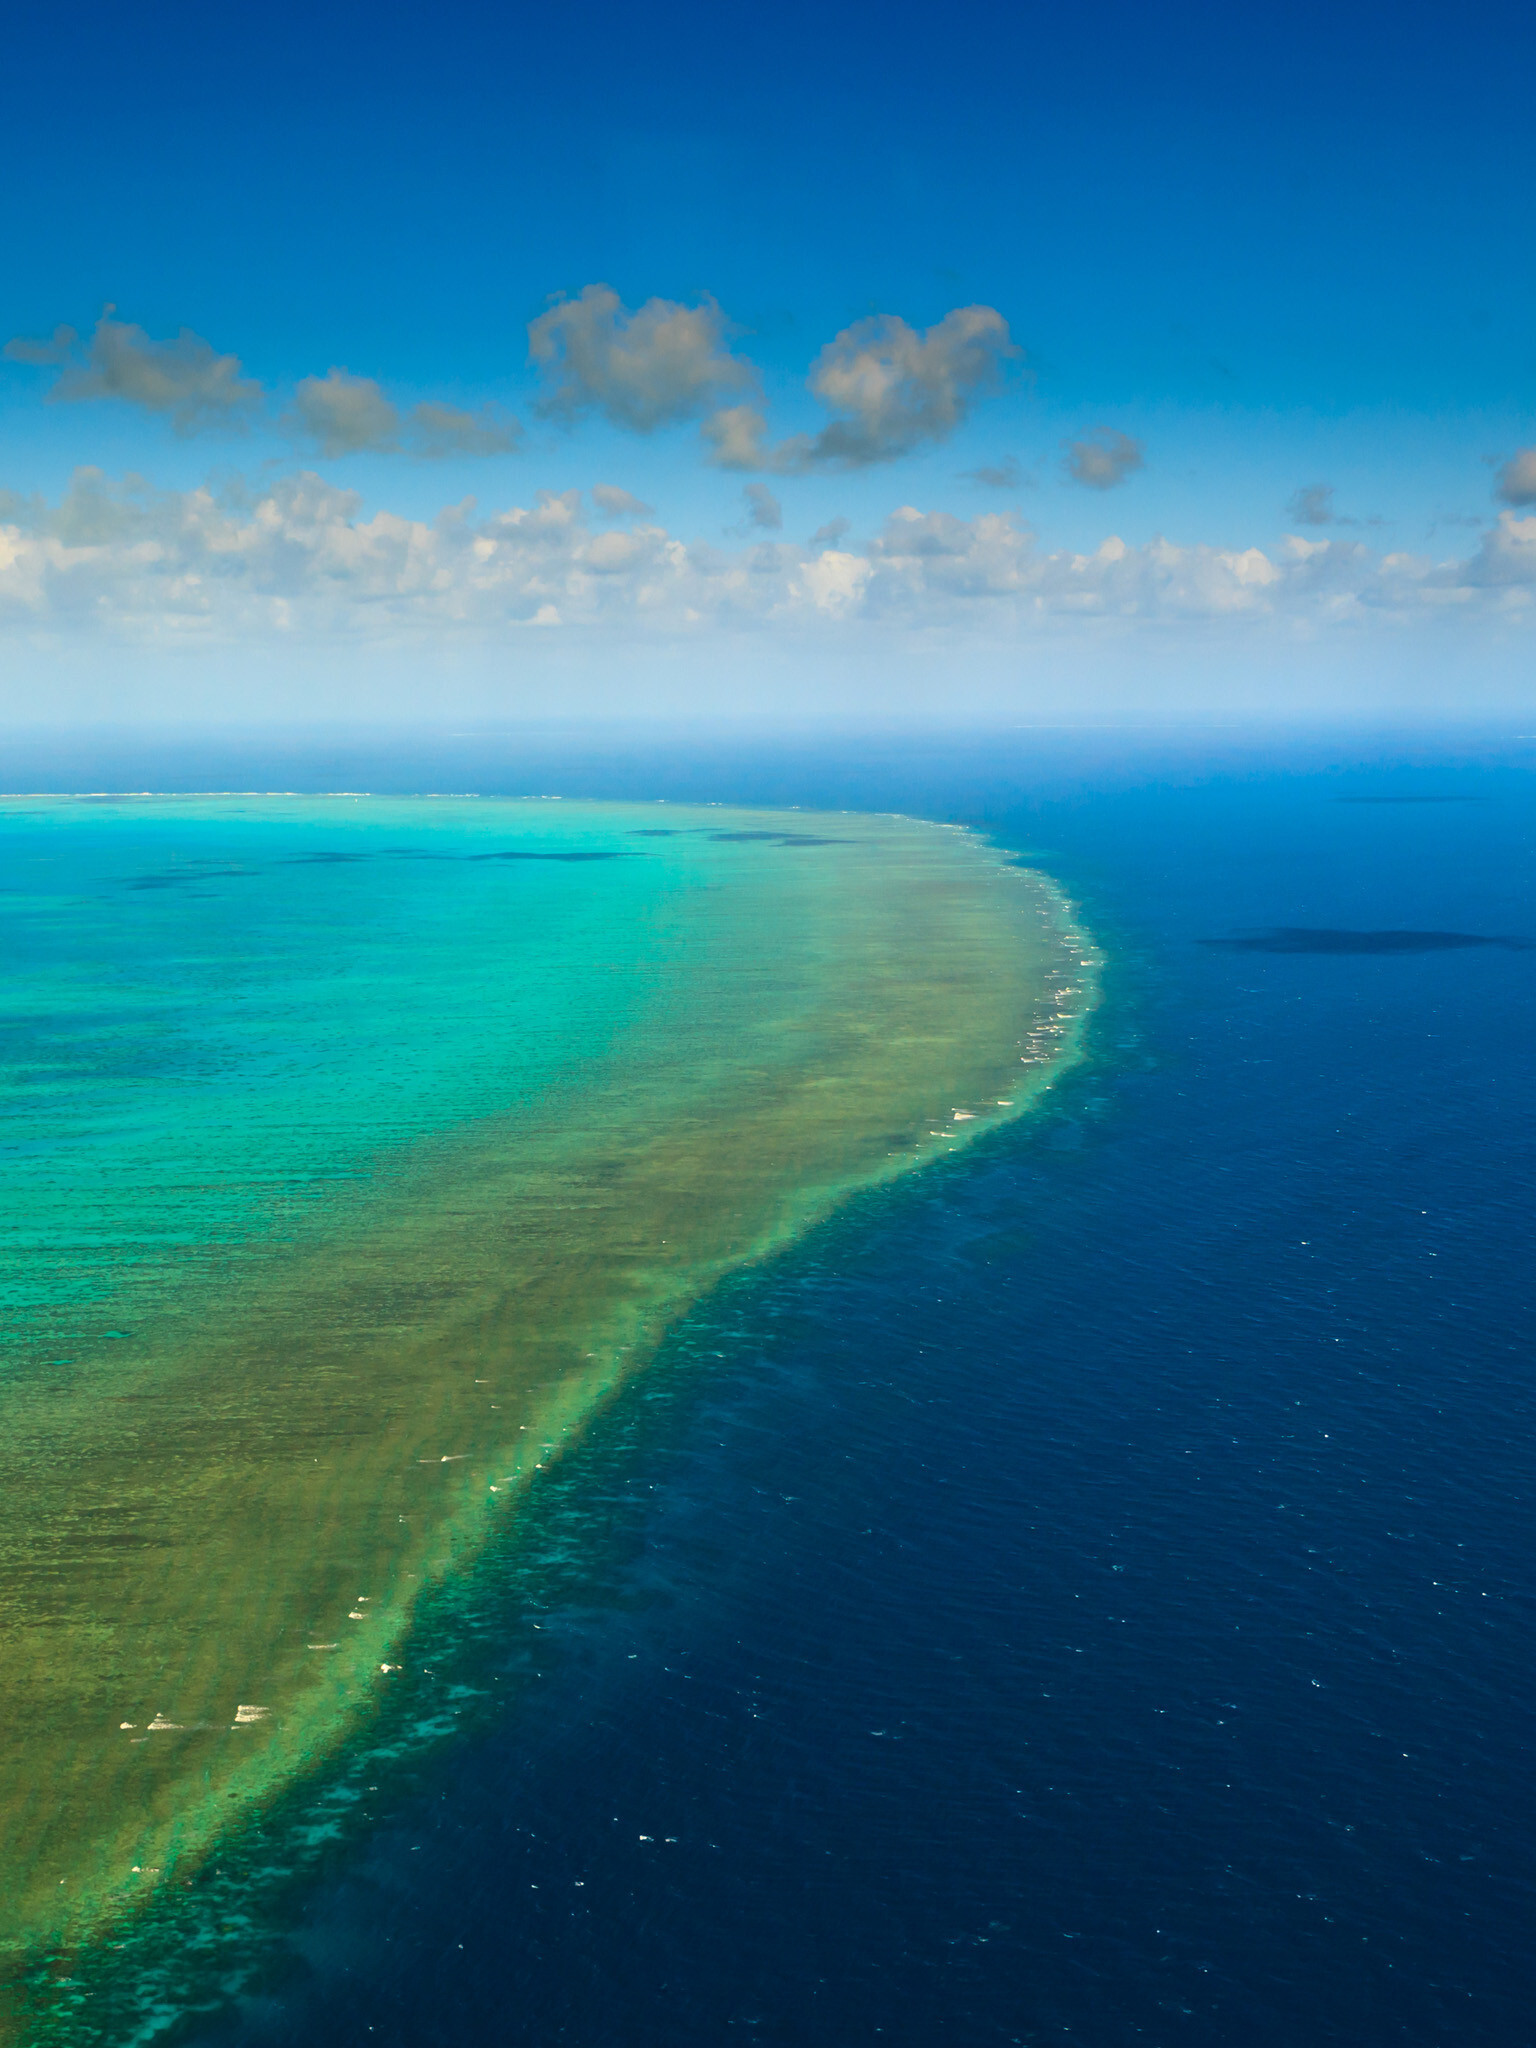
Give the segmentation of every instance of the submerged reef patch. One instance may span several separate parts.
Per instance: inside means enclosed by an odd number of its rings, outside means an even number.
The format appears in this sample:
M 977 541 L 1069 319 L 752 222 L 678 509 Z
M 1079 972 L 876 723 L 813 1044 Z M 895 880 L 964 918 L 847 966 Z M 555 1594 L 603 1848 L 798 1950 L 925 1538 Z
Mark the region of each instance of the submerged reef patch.
M 790 1241 L 849 1194 L 944 1155 L 1024 1112 L 1076 1053 L 1100 962 L 1056 888 L 962 831 L 899 818 L 669 809 L 664 828 L 647 805 L 351 799 L 134 799 L 0 815 L 20 889 L 2 910 L 32 1032 L 0 1074 L 13 1139 L 0 1215 L 5 1342 L 0 1404 L 0 2041 L 36 2031 L 39 1959 L 91 1944 L 196 1868 L 229 1832 L 368 1726 L 413 1653 L 413 1615 L 425 1592 L 452 1580 L 675 1319 L 723 1274 Z M 215 891 L 121 890 L 134 876 L 184 874 Z M 643 857 L 616 857 L 613 840 L 641 833 L 657 842 Z M 823 849 L 811 862 L 779 859 L 786 844 Z

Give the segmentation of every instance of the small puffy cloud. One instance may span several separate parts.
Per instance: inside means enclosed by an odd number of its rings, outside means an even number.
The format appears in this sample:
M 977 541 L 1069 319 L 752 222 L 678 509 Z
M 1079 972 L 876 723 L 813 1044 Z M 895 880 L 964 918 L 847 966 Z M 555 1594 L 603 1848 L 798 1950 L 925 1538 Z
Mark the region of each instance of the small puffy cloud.
M 609 518 L 647 517 L 653 514 L 655 508 L 622 487 L 599 483 L 592 487 L 592 496 L 599 509 Z
M 19 336 L 8 340 L 0 354 L 6 360 L 31 366 L 58 366 L 68 358 L 79 337 L 73 326 L 58 325 L 49 339 L 42 339 Z
M 453 456 L 491 456 L 515 451 L 522 438 L 519 423 L 488 403 L 474 412 L 430 400 L 415 405 L 409 416 L 410 441 L 415 453 L 431 459 Z
M 757 378 L 752 366 L 726 347 L 726 322 L 718 306 L 707 297 L 692 307 L 654 297 L 632 313 L 608 285 L 587 285 L 575 300 L 562 299 L 529 325 L 530 358 L 552 388 L 538 409 L 547 417 L 571 419 L 594 410 L 618 425 L 642 433 L 697 416 L 720 403 L 721 396 L 753 388 Z
M 1536 504 L 1536 445 L 1519 450 L 1500 467 L 1496 474 L 1495 495 L 1502 503 L 1517 507 Z
M 755 406 L 745 404 L 720 410 L 704 421 L 702 431 L 713 451 L 709 459 L 718 467 L 737 471 L 784 466 L 775 461 L 764 440 L 767 430 L 767 420 Z
M 259 384 L 242 376 L 238 357 L 217 354 L 208 342 L 185 328 L 174 341 L 156 342 L 137 326 L 112 319 L 110 306 L 81 356 L 75 329 L 61 325 L 48 340 L 15 337 L 2 351 L 9 361 L 62 369 L 48 396 L 53 401 L 117 398 L 170 417 L 179 432 L 189 433 L 214 424 L 243 424 L 264 395 Z M 315 443 L 325 456 L 399 448 L 403 434 L 413 453 L 425 457 L 501 454 L 516 448 L 522 438 L 519 424 L 491 404 L 473 412 L 430 400 L 416 405 L 405 419 L 375 381 L 335 367 L 325 376 L 300 381 L 287 425 Z
M 1334 490 L 1332 486 L 1319 484 L 1300 488 L 1294 493 L 1287 506 L 1288 515 L 1299 525 L 1322 526 L 1331 523 L 1335 517 L 1333 508 Z
M 794 474 L 823 466 L 854 469 L 897 459 L 926 442 L 943 441 L 964 421 L 974 400 L 998 386 L 1004 362 L 1021 355 L 1001 315 L 988 306 L 957 308 L 921 335 L 897 315 L 876 316 L 849 326 L 824 347 L 811 369 L 807 388 L 834 417 L 815 435 L 797 435 L 769 447 L 763 417 L 748 405 L 723 410 L 704 424 L 717 466 Z
M 1002 463 L 994 465 L 983 465 L 962 474 L 965 478 L 990 488 L 1011 490 L 1019 488 L 1025 481 L 1021 468 L 1016 458 L 1009 456 Z
M 851 529 L 851 521 L 839 515 L 824 524 L 813 533 L 808 544 L 813 551 L 837 547 L 843 538 Z
M 817 613 L 830 618 L 850 617 L 858 612 L 865 603 L 876 567 L 867 557 L 834 549 L 827 549 L 801 567 L 794 580 L 794 596 L 802 601 L 807 600 Z
M 783 524 L 782 508 L 778 500 L 764 483 L 752 483 L 744 487 L 744 494 L 748 502 L 748 521 L 752 527 L 769 531 L 781 531 Z
M 209 426 L 242 424 L 263 396 L 259 384 L 242 376 L 240 360 L 232 354 L 218 354 L 209 342 L 184 327 L 172 341 L 155 341 L 139 326 L 110 318 L 110 307 L 98 323 L 83 360 L 73 359 L 74 331 L 61 326 L 49 343 L 17 341 L 6 348 L 13 360 L 61 363 L 61 375 L 47 396 L 54 403 L 114 398 L 170 418 L 178 433 L 189 434 Z
M 1485 533 L 1467 568 L 1466 584 L 1487 589 L 1536 589 L 1536 515 L 1520 518 L 1513 511 L 1500 514 L 1495 526 Z
M 1121 431 L 1100 427 L 1089 439 L 1064 443 L 1063 469 L 1072 481 L 1092 489 L 1107 490 L 1122 484 L 1130 474 L 1144 467 L 1144 445 Z
M 490 404 L 474 412 L 435 401 L 423 401 L 403 415 L 377 381 L 334 366 L 325 376 L 302 379 L 296 388 L 293 409 L 286 422 L 290 429 L 315 444 L 322 455 L 332 458 L 363 452 L 397 452 L 403 445 L 424 459 L 505 454 L 518 448 L 522 431 L 517 421 Z
M 953 310 L 921 337 L 898 316 L 882 316 L 854 324 L 823 349 L 808 380 L 812 393 L 837 416 L 812 443 L 811 460 L 853 467 L 894 459 L 923 442 L 946 439 L 965 418 L 974 399 L 998 385 L 1003 361 L 1021 353 L 1011 340 L 1006 322 L 992 307 L 972 306 Z
M 344 368 L 332 366 L 324 378 L 313 376 L 300 380 L 296 388 L 290 424 L 317 444 L 324 457 L 335 457 L 358 452 L 393 450 L 399 446 L 400 414 L 376 380 L 353 375 Z
M 1365 520 L 1338 512 L 1335 508 L 1335 492 L 1333 486 L 1317 484 L 1298 489 L 1289 501 L 1286 509 L 1293 520 L 1299 525 L 1318 526 L 1360 527 L 1364 525 L 1379 525 L 1383 523 L 1378 517 Z

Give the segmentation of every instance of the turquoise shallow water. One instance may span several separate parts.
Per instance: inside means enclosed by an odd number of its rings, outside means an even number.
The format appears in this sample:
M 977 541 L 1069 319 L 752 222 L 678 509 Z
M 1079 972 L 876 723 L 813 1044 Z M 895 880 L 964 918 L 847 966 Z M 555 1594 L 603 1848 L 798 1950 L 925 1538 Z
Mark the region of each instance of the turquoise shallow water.
M 538 1475 L 651 1356 L 665 1328 L 725 1273 L 787 1244 L 842 1200 L 1011 1121 L 1070 1060 L 1097 985 L 1097 956 L 1058 891 L 961 833 L 900 817 L 518 800 L 223 797 L 18 801 L 0 815 L 9 1030 L 0 1077 L 7 1173 L 0 1211 L 6 1350 L 0 1400 L 0 2039 L 27 2038 L 53 1972 L 145 1915 L 165 1932 L 164 1895 L 198 1880 L 221 1844 L 386 1721 L 385 1696 L 408 1683 L 421 1615 L 521 1508 Z
M 575 812 L 557 804 L 264 799 L 0 805 L 0 945 L 7 965 L 7 1002 L 0 1048 L 0 1308 L 11 1353 L 100 1324 L 102 1311 L 261 1239 L 292 1231 L 327 1191 L 374 1174 L 413 1139 L 545 1094 L 563 1074 L 596 1058 L 648 999 L 669 942 L 668 904 L 701 877 L 697 839 L 633 839 L 635 811 Z

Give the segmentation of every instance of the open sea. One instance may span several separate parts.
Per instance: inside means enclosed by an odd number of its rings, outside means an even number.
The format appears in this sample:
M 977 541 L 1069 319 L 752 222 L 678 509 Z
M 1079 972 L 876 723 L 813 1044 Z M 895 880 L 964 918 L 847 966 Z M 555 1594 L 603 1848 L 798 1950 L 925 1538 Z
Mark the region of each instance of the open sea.
M 12 744 L 5 788 L 466 790 L 898 810 L 973 825 L 1057 878 L 1107 958 L 1088 1056 L 1035 1116 L 847 1207 L 786 1254 L 723 1285 L 540 1483 L 519 1529 L 485 1554 L 442 1649 L 456 1732 L 336 1797 L 317 1857 L 291 1858 L 278 1831 L 245 1845 L 222 1948 L 202 1977 L 102 1984 L 102 2039 L 121 2044 L 163 2025 L 197 2048 L 734 2048 L 981 2048 L 1017 2043 L 1516 2048 L 1536 2040 L 1536 1714 L 1532 1192 L 1536 1184 L 1536 744 L 1490 735 L 1181 740 L 1019 732 L 976 738 L 577 740 L 566 735 Z

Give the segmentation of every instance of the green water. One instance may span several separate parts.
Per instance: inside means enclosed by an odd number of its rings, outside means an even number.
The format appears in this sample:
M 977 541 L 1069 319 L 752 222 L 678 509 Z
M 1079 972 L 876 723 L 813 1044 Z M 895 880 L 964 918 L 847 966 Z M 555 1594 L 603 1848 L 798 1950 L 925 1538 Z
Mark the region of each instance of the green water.
M 0 807 L 0 909 L 8 994 L 0 1085 L 6 1166 L 0 1208 L 0 1853 L 8 1873 L 0 1945 L 19 1969 L 49 1944 L 91 1939 L 195 1864 L 229 1828 L 367 1722 L 409 1651 L 420 1593 L 471 1555 L 541 1467 L 714 1277 L 794 1236 L 850 1190 L 907 1169 L 1020 1112 L 1070 1056 L 1097 962 L 1056 892 L 963 834 L 902 819 L 561 803 L 268 797 L 25 802 Z
M 218 1259 L 240 1242 L 297 1227 L 318 1198 L 347 1180 L 374 1176 L 417 1137 L 537 1097 L 604 1051 L 659 988 L 675 958 L 685 895 L 700 886 L 706 865 L 665 841 L 632 839 L 633 825 L 560 806 L 267 799 L 14 806 L 0 812 L 4 871 L 6 1180 L 1 1193 L 7 1342 L 25 1346 L 50 1327 L 66 1338 L 79 1312 Z M 544 858 L 504 861 L 508 849 Z

